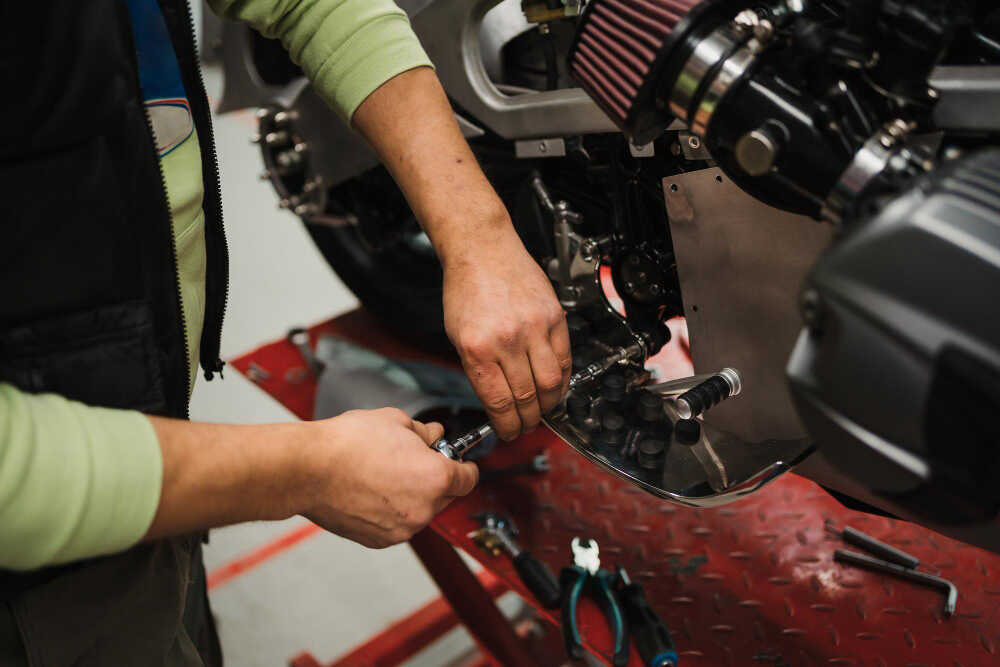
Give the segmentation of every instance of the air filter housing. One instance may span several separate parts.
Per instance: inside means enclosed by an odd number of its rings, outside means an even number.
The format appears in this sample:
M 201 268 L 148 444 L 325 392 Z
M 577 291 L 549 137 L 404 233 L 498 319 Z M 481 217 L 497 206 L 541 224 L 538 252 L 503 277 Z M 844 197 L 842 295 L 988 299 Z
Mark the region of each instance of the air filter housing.
M 635 144 L 644 146 L 664 131 L 671 119 L 667 98 L 680 71 L 700 39 L 733 17 L 746 4 L 727 0 L 591 0 L 582 16 L 568 59 L 570 71 L 585 90 Z

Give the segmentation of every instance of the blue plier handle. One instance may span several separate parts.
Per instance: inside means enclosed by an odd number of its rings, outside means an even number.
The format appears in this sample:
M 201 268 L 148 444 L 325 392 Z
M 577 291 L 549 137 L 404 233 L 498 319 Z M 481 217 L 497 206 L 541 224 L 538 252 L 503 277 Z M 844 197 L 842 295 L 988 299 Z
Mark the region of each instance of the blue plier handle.
M 576 557 L 574 564 L 563 569 L 560 575 L 560 585 L 562 592 L 562 628 L 567 652 L 572 659 L 581 659 L 585 654 L 579 628 L 577 609 L 580 598 L 586 595 L 593 597 L 601 608 L 614 635 L 614 651 L 613 664 L 617 667 L 623 667 L 628 663 L 630 647 L 625 617 L 616 593 L 616 575 L 599 567 L 599 562 L 596 557 L 597 545 L 592 540 L 578 547 L 584 541 L 574 538 L 573 550 Z M 592 553 L 586 554 L 592 548 Z

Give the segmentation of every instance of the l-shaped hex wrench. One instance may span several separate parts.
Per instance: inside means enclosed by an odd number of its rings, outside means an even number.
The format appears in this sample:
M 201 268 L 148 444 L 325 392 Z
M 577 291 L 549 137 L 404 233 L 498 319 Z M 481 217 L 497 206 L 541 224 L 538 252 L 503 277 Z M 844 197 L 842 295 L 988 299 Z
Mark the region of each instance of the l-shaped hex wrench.
M 940 577 L 868 556 L 847 550 L 837 549 L 834 553 L 834 560 L 889 574 L 940 590 L 946 594 L 946 598 L 943 610 L 945 616 L 950 617 L 954 612 L 956 607 L 958 594 L 957 588 L 949 581 Z

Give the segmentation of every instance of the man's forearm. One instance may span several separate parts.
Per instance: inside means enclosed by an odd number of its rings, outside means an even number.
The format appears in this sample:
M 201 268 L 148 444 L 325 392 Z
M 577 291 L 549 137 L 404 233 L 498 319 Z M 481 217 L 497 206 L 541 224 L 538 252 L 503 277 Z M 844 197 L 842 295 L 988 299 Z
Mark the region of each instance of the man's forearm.
M 446 96 L 433 70 L 419 67 L 396 76 L 374 91 L 358 108 L 352 122 L 378 151 L 428 235 L 444 268 L 443 295 L 446 332 L 460 354 L 464 368 L 501 438 L 510 439 L 538 425 L 542 415 L 557 404 L 566 388 L 571 368 L 569 340 L 563 312 L 543 271 L 525 249 L 500 198 L 486 178 L 459 129 Z
M 301 425 L 296 423 L 246 426 L 200 423 L 150 417 L 161 447 L 163 462 L 163 477 L 159 506 L 145 539 L 151 539 L 188 533 L 249 520 L 283 519 L 305 510 L 303 498 L 308 490 L 308 481 L 298 465 L 304 445 Z
M 416 68 L 395 77 L 381 86 L 360 105 L 353 118 L 353 124 L 372 145 L 401 188 L 418 219 L 430 238 L 443 264 L 470 259 L 474 246 L 520 243 L 505 207 L 484 175 L 457 124 L 443 89 L 434 72 L 428 68 Z
M 332 419 L 298 423 L 242 426 L 197 423 L 151 417 L 163 455 L 163 480 L 158 509 L 145 540 L 190 533 L 249 520 L 274 520 L 302 514 L 330 531 L 367 546 L 382 547 L 405 540 L 424 526 L 455 497 L 469 493 L 478 481 L 475 464 L 451 462 L 428 446 L 444 434 L 441 425 L 415 422 L 400 410 L 390 409 L 350 411 Z

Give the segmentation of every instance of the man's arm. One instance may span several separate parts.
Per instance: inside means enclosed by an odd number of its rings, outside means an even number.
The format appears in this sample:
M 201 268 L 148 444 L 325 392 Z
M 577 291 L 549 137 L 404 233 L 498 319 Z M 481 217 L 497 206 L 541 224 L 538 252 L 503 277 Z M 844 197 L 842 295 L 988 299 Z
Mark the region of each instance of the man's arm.
M 454 498 L 468 494 L 476 485 L 479 472 L 473 463 L 456 464 L 428 447 L 444 433 L 441 425 L 419 423 L 393 407 L 369 411 L 351 411 L 324 421 L 244 426 L 198 423 L 150 417 L 163 453 L 162 492 L 156 513 L 146 534 L 148 540 L 252 520 L 279 520 L 301 513 L 327 530 L 370 547 L 385 547 L 407 539 L 423 527 Z
M 404 13 L 388 0 L 209 0 L 213 8 L 225 17 L 247 22 L 265 35 L 278 38 L 312 81 L 318 94 L 367 138 L 394 176 L 436 249 L 444 267 L 445 328 L 459 352 L 469 378 L 502 438 L 511 438 L 538 425 L 541 415 L 556 405 L 567 385 L 571 365 L 569 341 L 563 314 L 546 277 L 525 250 L 512 225 L 509 214 L 483 174 L 457 126 L 449 103 Z
M 445 329 L 461 355 L 466 372 L 502 438 L 510 438 L 539 424 L 540 416 L 554 407 L 565 391 L 571 370 L 570 345 L 563 312 L 545 275 L 525 249 L 513 227 L 509 214 L 483 173 L 459 129 L 443 89 L 431 68 L 417 68 L 396 76 L 374 91 L 356 110 L 352 123 L 379 152 L 432 242 L 444 268 Z
M 204 424 L 146 416 L 133 411 L 92 407 L 51 394 L 29 394 L 0 382 L 0 569 L 26 570 L 122 551 L 140 541 L 195 532 L 243 521 L 281 519 L 301 513 L 331 531 L 370 547 L 383 547 L 409 538 L 455 497 L 468 493 L 477 483 L 476 465 L 453 463 L 427 446 L 442 434 L 440 425 L 415 423 L 399 410 L 353 411 L 325 421 L 251 426 Z
M 55 395 L 25 393 L 8 384 L 0 383 L 0 568 L 24 570 L 122 550 L 138 542 L 148 527 L 159 500 L 162 462 L 156 436 L 147 418 L 137 412 L 90 407 Z

